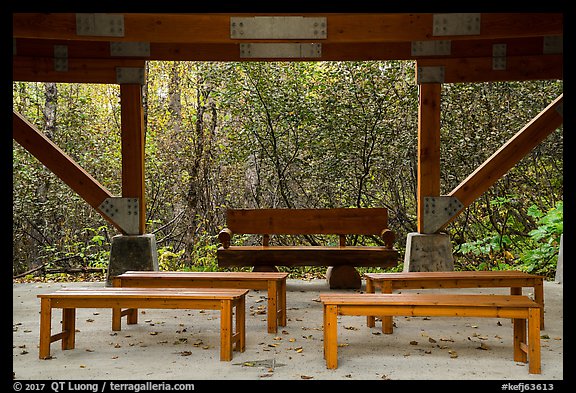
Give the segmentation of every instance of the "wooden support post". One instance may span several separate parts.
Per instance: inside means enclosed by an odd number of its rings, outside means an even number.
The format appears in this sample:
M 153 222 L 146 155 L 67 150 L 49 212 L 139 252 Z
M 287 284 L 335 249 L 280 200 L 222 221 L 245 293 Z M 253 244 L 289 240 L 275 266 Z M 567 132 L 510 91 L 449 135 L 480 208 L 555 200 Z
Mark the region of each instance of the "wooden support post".
M 145 201 L 144 164 L 145 138 L 141 84 L 120 84 L 121 106 L 121 137 L 122 159 L 122 196 L 128 198 L 139 198 L 139 229 L 138 234 L 145 234 Z
M 418 232 L 422 232 L 423 226 L 424 197 L 440 196 L 440 114 L 441 84 L 437 83 L 422 83 L 419 87 L 419 108 L 418 131 L 418 169 L 417 180 L 418 184 L 417 191 L 417 218 Z

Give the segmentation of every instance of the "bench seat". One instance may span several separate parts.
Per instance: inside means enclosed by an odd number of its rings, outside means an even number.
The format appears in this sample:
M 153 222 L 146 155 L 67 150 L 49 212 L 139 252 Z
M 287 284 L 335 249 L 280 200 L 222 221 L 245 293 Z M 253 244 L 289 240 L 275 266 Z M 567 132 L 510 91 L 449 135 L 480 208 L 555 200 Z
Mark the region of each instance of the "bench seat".
M 396 290 L 409 289 L 433 289 L 466 288 L 486 288 L 509 287 L 511 295 L 522 295 L 522 287 L 533 287 L 534 299 L 541 307 L 541 329 L 544 329 L 544 297 L 543 276 L 533 275 L 519 271 L 448 271 L 446 272 L 412 272 L 390 273 L 365 273 L 366 285 L 366 293 L 375 293 L 375 288 L 380 287 L 382 293 L 392 293 Z M 383 333 L 392 333 L 393 327 L 392 317 L 387 317 L 383 320 L 382 327 Z M 374 317 L 368 317 L 368 326 L 374 326 Z
M 156 309 L 209 309 L 220 310 L 220 327 L 221 333 L 220 361 L 231 361 L 233 349 L 243 352 L 245 348 L 245 296 L 248 292 L 248 289 L 191 289 L 122 288 L 106 287 L 102 288 L 83 288 L 63 289 L 50 293 L 37 295 L 41 302 L 39 359 L 50 359 L 50 344 L 55 341 L 62 340 L 62 350 L 74 349 L 75 343 L 76 308 L 112 308 L 112 330 L 121 331 L 121 316 L 127 316 L 128 324 L 137 324 L 137 313 L 133 311 L 139 308 Z M 62 332 L 52 335 L 51 324 L 53 308 L 62 308 Z M 123 307 L 128 310 L 122 311 Z
M 281 272 L 191 272 L 169 271 L 128 271 L 113 278 L 113 287 L 124 287 L 187 288 L 241 288 L 267 291 L 267 328 L 269 333 L 277 333 L 278 326 L 286 326 L 286 280 L 289 273 Z
M 338 347 L 337 336 L 337 319 L 339 315 L 364 316 L 404 316 L 427 317 L 431 316 L 440 317 L 470 317 L 509 318 L 513 319 L 514 352 L 514 361 L 523 362 L 529 362 L 529 373 L 536 374 L 541 373 L 540 342 L 540 306 L 526 296 L 510 295 L 488 295 L 468 294 L 464 295 L 442 294 L 336 294 L 320 294 L 320 300 L 323 305 L 324 351 L 327 368 L 334 369 L 338 367 L 337 351 Z

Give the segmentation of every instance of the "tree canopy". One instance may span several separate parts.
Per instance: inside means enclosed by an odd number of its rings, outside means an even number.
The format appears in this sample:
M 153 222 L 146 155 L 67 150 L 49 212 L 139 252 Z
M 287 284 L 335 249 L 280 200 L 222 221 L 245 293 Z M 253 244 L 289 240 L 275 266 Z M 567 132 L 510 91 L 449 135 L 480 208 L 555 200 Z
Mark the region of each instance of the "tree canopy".
M 418 87 L 414 80 L 414 63 L 409 61 L 368 61 L 360 62 L 148 62 L 144 94 L 146 141 L 146 231 L 156 235 L 162 265 L 171 269 L 214 269 L 218 230 L 224 226 L 225 208 L 261 208 L 388 207 L 390 226 L 397 234 L 397 249 L 403 250 L 407 233 L 416 231 Z M 563 136 L 561 127 L 512 169 L 448 227 L 459 270 L 516 268 L 552 275 L 554 270 L 562 219 L 563 179 Z M 13 142 L 13 273 L 17 275 L 41 265 L 46 268 L 105 267 L 113 228 L 36 159 Z M 562 81 L 443 84 L 441 108 L 441 193 L 450 191 L 563 91 Z M 33 83 L 13 82 L 13 105 L 116 196 L 121 194 L 120 108 L 118 85 Z

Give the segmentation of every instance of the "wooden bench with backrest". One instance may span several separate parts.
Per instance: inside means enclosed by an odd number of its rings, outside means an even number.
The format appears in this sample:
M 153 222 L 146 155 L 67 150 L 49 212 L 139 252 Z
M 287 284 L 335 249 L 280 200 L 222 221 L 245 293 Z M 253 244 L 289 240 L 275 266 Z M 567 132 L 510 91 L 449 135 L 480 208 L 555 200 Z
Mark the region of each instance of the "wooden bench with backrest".
M 50 293 L 37 295 L 41 299 L 39 359 L 50 359 L 50 344 L 55 341 L 61 340 L 62 350 L 75 348 L 76 314 L 76 308 L 112 308 L 112 330 L 117 331 L 121 330 L 121 318 L 126 315 L 128 324 L 137 324 L 137 314 L 135 310 L 139 308 L 152 309 L 207 309 L 220 310 L 220 361 L 230 361 L 233 356 L 233 349 L 244 353 L 245 347 L 245 295 L 249 293 L 247 289 L 190 289 L 124 288 L 106 287 L 102 288 L 77 288 L 63 289 Z M 62 308 L 61 332 L 53 334 L 51 324 L 53 308 Z
M 252 266 L 254 270 L 277 270 L 275 266 L 328 266 L 327 278 L 331 288 L 361 288 L 361 279 L 355 267 L 378 267 L 385 268 L 397 266 L 399 253 L 394 247 L 395 234 L 388 227 L 388 212 L 386 208 L 336 208 L 332 209 L 227 209 L 226 226 L 218 235 L 222 246 L 216 251 L 219 267 L 239 267 Z M 337 245 L 272 245 L 269 238 L 274 235 L 338 235 Z M 242 234 L 262 235 L 262 245 L 232 245 L 233 236 Z M 346 239 L 357 236 L 372 236 L 383 245 L 349 245 Z
M 128 271 L 123 274 L 113 277 L 113 287 L 124 287 L 185 288 L 241 288 L 267 291 L 267 328 L 269 333 L 276 333 L 278 326 L 286 326 L 286 280 L 289 273 L 281 272 L 191 272 L 169 271 Z
M 540 305 L 525 296 L 511 295 L 455 294 L 361 294 L 357 293 L 345 294 L 330 294 L 320 294 L 320 299 L 323 306 L 324 352 L 327 368 L 334 369 L 338 367 L 338 351 L 337 330 L 338 316 L 377 316 L 450 317 L 472 317 L 513 318 L 514 354 L 514 361 L 529 363 L 529 374 L 541 374 L 540 321 Z
M 511 295 L 522 295 L 522 287 L 533 287 L 534 299 L 541 307 L 541 329 L 544 329 L 544 297 L 543 276 L 534 275 L 519 271 L 448 271 L 446 272 L 413 272 L 391 273 L 365 273 L 366 285 L 366 293 L 375 293 L 375 288 L 380 287 L 382 293 L 391 293 L 395 290 L 467 288 L 488 288 L 509 287 Z M 385 317 L 382 321 L 382 332 L 389 334 L 393 332 L 393 322 L 392 317 Z M 370 315 L 367 319 L 368 326 L 373 327 L 375 322 L 374 317 Z

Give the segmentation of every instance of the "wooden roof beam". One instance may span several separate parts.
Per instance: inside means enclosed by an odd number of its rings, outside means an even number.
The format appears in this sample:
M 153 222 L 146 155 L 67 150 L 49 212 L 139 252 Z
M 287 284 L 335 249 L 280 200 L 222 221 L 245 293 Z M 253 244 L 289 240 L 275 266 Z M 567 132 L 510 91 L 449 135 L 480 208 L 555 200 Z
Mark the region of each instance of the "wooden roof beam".
M 55 58 L 13 56 L 13 81 L 38 82 L 84 83 L 97 83 L 114 84 L 119 83 L 118 78 L 118 68 L 137 68 L 144 69 L 145 62 L 142 60 L 120 59 L 79 59 L 69 58 L 66 62 L 66 70 L 57 70 L 55 67 Z
M 469 40 L 446 40 L 440 41 L 446 44 L 447 51 L 434 53 L 416 50 L 427 45 L 422 41 L 407 42 L 347 43 L 321 43 L 321 57 L 303 60 L 335 61 L 344 60 L 416 60 L 432 58 L 454 58 L 487 57 L 492 56 L 494 44 L 506 45 L 508 56 L 515 56 L 540 55 L 544 53 L 545 43 L 545 37 L 528 37 L 524 38 Z M 55 48 L 59 46 L 66 46 L 68 58 L 113 59 L 129 59 L 184 61 L 241 61 L 246 60 L 240 57 L 240 43 L 213 44 L 187 43 L 147 43 L 149 50 L 148 54 L 140 55 L 120 56 L 111 54 L 111 41 L 74 41 L 43 39 L 30 39 L 20 38 L 14 40 L 15 46 L 15 52 L 17 56 L 42 57 L 53 57 Z
M 563 55 L 542 55 L 540 56 L 505 56 L 505 69 L 494 69 L 493 57 L 477 58 L 428 59 L 422 60 L 418 60 L 416 65 L 417 75 L 417 80 L 420 80 L 427 68 L 430 69 L 441 67 L 443 75 L 442 80 L 436 80 L 433 82 L 448 83 L 502 81 L 550 80 L 563 80 Z
M 308 14 L 304 13 L 300 16 L 319 17 L 326 17 L 327 27 L 325 43 L 343 42 L 389 42 L 425 40 L 506 38 L 555 35 L 563 35 L 563 13 L 480 13 L 479 32 L 469 35 L 460 34 L 446 36 L 434 34 L 434 14 L 406 13 L 379 14 L 375 13 L 361 14 Z M 226 43 L 246 41 L 231 38 L 230 16 L 264 16 L 255 14 L 122 14 L 123 23 L 123 31 L 121 35 L 114 36 L 78 35 L 75 13 L 56 13 L 52 14 L 34 13 L 13 13 L 13 38 L 31 38 L 108 41 L 139 41 L 172 43 Z M 294 40 L 261 40 L 277 42 Z M 290 14 L 273 14 L 277 16 L 287 16 Z

